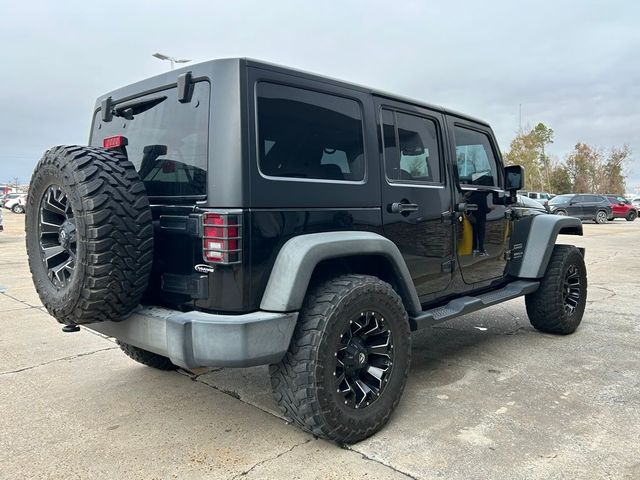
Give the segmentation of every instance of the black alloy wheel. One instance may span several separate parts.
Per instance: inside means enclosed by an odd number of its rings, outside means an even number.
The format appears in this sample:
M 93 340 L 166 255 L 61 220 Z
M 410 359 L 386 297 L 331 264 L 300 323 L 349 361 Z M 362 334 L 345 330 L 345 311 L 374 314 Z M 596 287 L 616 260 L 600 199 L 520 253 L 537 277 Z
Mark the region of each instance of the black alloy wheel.
M 583 255 L 577 247 L 569 245 L 555 245 L 544 276 L 541 280 L 538 290 L 525 296 L 526 311 L 533 327 L 542 332 L 567 335 L 574 332 L 581 323 L 587 301 L 587 274 Z
M 77 246 L 76 222 L 71 204 L 65 191 L 59 185 L 51 185 L 46 190 L 40 202 L 38 230 L 41 258 L 49 279 L 56 288 L 61 289 L 68 286 L 75 271 Z
M 571 264 L 567 270 L 565 276 L 563 287 L 564 308 L 568 316 L 574 313 L 580 302 L 581 289 L 580 282 L 580 275 L 577 267 L 575 264 Z
M 341 444 L 357 442 L 372 435 L 384 426 L 400 401 L 410 367 L 411 343 L 408 316 L 401 299 L 391 285 L 374 276 L 359 274 L 344 274 L 316 283 L 308 291 L 298 318 L 289 349 L 280 363 L 269 366 L 274 397 L 285 417 L 306 431 Z
M 340 341 L 336 354 L 337 359 L 335 374 L 336 380 L 336 392 L 344 398 L 344 404 L 356 409 L 368 406 L 377 400 L 383 392 L 390 376 L 393 366 L 393 336 L 380 313 L 373 311 L 365 311 L 360 314 L 358 318 L 351 320 L 347 328 L 340 336 Z

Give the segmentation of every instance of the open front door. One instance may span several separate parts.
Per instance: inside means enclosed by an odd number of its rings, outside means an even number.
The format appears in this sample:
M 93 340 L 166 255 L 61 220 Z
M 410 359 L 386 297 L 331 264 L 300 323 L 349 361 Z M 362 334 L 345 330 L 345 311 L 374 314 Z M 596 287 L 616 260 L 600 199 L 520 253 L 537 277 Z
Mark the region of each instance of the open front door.
M 504 275 L 507 261 L 506 254 L 509 233 L 508 229 L 509 219 L 504 203 L 503 177 L 502 164 L 491 130 L 487 126 L 449 116 L 449 128 L 455 148 L 455 154 L 457 170 L 457 195 L 456 208 L 459 213 L 456 232 L 457 242 L 457 257 L 465 284 L 476 284 L 500 278 Z

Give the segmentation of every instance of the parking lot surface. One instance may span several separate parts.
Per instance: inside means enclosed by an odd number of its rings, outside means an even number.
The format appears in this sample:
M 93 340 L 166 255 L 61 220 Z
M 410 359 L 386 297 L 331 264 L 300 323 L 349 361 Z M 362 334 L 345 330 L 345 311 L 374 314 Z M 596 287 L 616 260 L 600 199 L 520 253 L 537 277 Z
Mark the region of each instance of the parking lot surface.
M 522 298 L 421 331 L 414 336 L 412 370 L 402 402 L 386 428 L 365 442 L 342 448 L 304 433 L 282 420 L 271 398 L 267 368 L 163 372 L 139 365 L 126 357 L 112 341 L 85 330 L 66 335 L 42 307 L 31 283 L 24 245 L 24 216 L 5 212 L 5 230 L 0 236 L 0 479 L 49 478 L 279 478 L 353 479 L 358 478 L 530 479 L 539 478 L 640 478 L 640 265 L 640 222 L 615 221 L 605 225 L 584 224 L 585 237 L 564 237 L 558 241 L 585 247 L 589 282 L 588 305 L 582 325 L 575 334 L 564 337 L 542 334 L 530 327 Z

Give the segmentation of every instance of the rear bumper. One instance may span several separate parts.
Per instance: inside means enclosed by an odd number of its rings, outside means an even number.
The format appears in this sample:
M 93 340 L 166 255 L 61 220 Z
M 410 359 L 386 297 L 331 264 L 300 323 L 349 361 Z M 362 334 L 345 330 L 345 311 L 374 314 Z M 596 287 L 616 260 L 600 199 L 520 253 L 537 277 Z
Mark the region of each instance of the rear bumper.
M 288 349 L 295 326 L 298 313 L 276 313 L 261 311 L 240 315 L 221 315 L 195 311 L 184 312 L 156 307 L 141 307 L 125 320 L 120 322 L 102 322 L 86 325 L 87 328 L 138 347 L 170 358 L 173 363 L 184 368 L 192 368 L 213 366 L 222 367 L 245 367 L 272 363 L 280 361 Z

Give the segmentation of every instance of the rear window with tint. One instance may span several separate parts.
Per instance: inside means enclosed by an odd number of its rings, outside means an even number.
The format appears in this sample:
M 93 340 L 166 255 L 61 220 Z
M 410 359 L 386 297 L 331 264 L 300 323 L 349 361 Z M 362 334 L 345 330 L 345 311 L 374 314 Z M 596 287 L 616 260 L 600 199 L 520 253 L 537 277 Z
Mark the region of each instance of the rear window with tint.
M 101 112 L 97 111 L 94 121 L 91 141 L 91 145 L 102 146 L 103 138 L 117 135 L 126 136 L 128 143 L 126 149 L 129 160 L 134 164 L 144 182 L 148 196 L 206 196 L 206 181 L 208 138 L 208 123 L 210 87 L 208 82 L 196 82 L 194 86 L 193 96 L 190 103 L 179 103 L 175 88 L 140 97 L 120 104 L 115 104 L 113 120 L 103 123 Z

